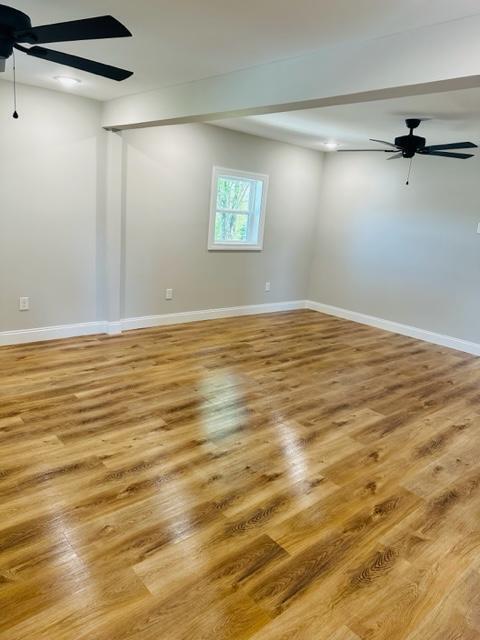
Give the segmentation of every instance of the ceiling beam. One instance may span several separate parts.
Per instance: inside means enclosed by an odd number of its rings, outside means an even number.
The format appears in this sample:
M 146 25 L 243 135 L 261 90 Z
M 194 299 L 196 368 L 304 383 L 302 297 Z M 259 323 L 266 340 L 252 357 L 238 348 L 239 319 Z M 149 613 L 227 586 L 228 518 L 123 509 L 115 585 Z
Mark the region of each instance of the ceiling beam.
M 480 87 L 480 15 L 363 42 L 332 46 L 308 55 L 263 65 L 189 83 L 119 98 L 105 103 L 102 122 L 106 129 L 119 130 L 253 115 L 430 93 L 476 87 Z

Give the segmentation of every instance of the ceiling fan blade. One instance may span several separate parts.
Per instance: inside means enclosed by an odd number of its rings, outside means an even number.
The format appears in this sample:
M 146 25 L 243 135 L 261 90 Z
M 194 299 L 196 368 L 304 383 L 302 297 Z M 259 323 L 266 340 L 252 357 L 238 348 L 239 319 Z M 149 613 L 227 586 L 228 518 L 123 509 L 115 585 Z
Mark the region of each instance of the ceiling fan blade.
M 378 152 L 389 153 L 393 153 L 396 151 L 389 149 L 380 149 L 374 148 L 376 149 L 338 149 L 335 151 L 340 152 Z
M 458 153 L 454 153 L 439 151 L 422 151 L 417 152 L 422 155 L 433 156 L 445 157 L 461 159 L 467 159 L 475 156 L 473 154 Z
M 388 142 L 386 141 L 374 139 L 370 139 L 371 141 L 380 143 L 394 148 L 394 149 L 398 149 L 399 147 L 393 143 Z
M 14 35 L 17 42 L 24 42 L 32 44 L 42 44 L 58 42 L 125 37 L 128 37 L 132 35 L 128 29 L 112 16 L 108 15 L 35 27 L 30 29 L 17 32 Z
M 35 46 L 30 48 L 20 48 L 28 55 L 78 69 L 84 71 L 118 81 L 122 81 L 131 76 L 133 72 L 80 57 L 40 47 Z
M 473 148 L 477 148 L 477 145 L 471 142 L 457 142 L 459 143 L 440 144 L 436 145 L 432 145 L 424 147 L 424 150 L 431 151 L 443 150 L 450 149 Z
M 399 152 L 399 153 L 393 155 L 386 159 L 388 160 L 397 159 L 403 157 L 403 152 Z

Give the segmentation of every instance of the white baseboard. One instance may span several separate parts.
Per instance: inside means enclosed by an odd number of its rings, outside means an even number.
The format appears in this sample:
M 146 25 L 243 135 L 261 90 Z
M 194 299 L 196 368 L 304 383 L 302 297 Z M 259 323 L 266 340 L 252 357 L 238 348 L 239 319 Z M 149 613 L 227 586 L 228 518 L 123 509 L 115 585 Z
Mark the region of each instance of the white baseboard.
M 4 346 L 25 343 L 97 334 L 119 335 L 125 330 L 144 328 L 197 321 L 202 320 L 285 311 L 305 308 L 305 300 L 262 304 L 194 311 L 130 318 L 113 322 L 103 321 L 55 326 L 0 332 L 0 346 Z
M 308 300 L 304 302 L 306 308 L 330 315 L 331 315 L 399 334 L 425 341 L 431 343 L 479 356 L 480 354 L 480 344 L 449 336 L 432 332 L 415 327 L 341 308 L 313 301 Z
M 102 321 L 97 322 L 93 322 L 69 324 L 37 328 L 18 330 L 0 332 L 0 346 L 12 345 L 17 344 L 81 336 L 105 333 L 107 324 L 109 324 Z
M 137 329 L 207 320 L 301 309 L 309 309 L 421 340 L 475 355 L 480 356 L 480 344 L 410 326 L 357 312 L 313 301 L 298 300 L 283 302 L 240 306 L 129 318 L 114 322 L 101 321 L 0 332 L 0 346 L 88 335 L 101 334 L 117 335 L 126 330 Z
M 283 302 L 251 305 L 185 312 L 165 314 L 123 319 L 121 322 L 122 330 L 128 330 L 175 324 L 248 315 L 270 313 L 290 310 L 305 309 L 305 300 Z

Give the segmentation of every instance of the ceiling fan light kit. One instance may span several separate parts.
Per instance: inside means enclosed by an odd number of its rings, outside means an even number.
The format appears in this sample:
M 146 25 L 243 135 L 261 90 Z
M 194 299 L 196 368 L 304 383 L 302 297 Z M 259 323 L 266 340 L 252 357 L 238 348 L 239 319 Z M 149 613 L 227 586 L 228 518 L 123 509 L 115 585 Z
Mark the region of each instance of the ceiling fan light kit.
M 33 27 L 29 16 L 18 10 L 8 6 L 0 4 L 0 72 L 5 71 L 6 61 L 13 55 L 15 50 L 20 51 L 30 56 L 46 60 L 117 81 L 122 81 L 131 76 L 133 72 L 85 58 L 50 49 L 39 45 L 62 42 L 130 37 L 131 33 L 126 27 L 113 17 L 108 15 Z

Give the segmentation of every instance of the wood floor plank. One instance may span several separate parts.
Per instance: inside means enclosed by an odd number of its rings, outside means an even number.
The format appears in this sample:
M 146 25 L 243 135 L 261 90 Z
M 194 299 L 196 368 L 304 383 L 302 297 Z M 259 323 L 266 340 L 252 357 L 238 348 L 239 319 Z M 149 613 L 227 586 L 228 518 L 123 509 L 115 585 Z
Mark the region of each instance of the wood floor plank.
M 356 640 L 480 640 L 479 593 L 480 582 L 480 358 L 336 318 L 305 310 L 138 330 L 111 337 L 101 335 L 0 348 L 0 640 Z

